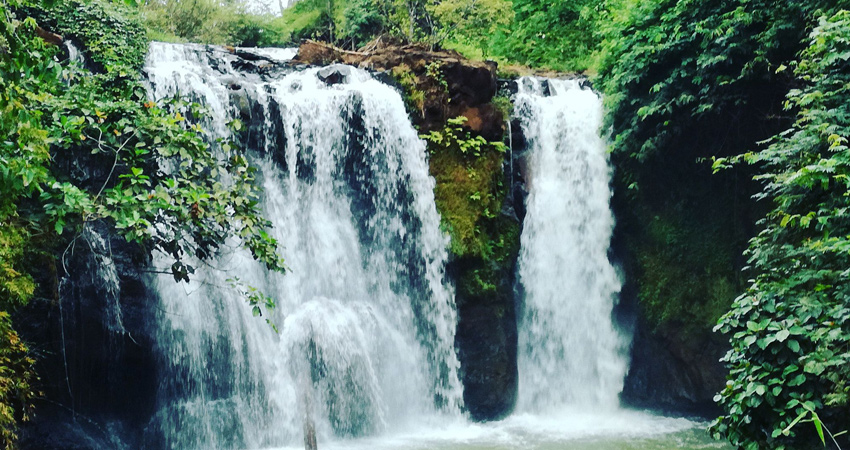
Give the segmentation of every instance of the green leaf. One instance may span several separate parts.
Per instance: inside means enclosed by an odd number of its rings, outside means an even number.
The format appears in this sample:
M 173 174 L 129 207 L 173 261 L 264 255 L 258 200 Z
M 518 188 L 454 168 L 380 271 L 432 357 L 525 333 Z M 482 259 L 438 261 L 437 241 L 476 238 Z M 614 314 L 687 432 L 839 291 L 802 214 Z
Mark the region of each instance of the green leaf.
M 788 386 L 792 387 L 802 385 L 806 380 L 806 376 L 803 374 L 798 374 L 798 375 L 788 382 Z
M 798 353 L 800 352 L 800 345 L 798 341 L 794 340 L 789 340 L 787 345 L 793 352 Z
M 825 446 L 825 438 L 821 421 L 816 413 L 812 412 L 812 420 L 816 429 L 818 435 L 823 445 Z

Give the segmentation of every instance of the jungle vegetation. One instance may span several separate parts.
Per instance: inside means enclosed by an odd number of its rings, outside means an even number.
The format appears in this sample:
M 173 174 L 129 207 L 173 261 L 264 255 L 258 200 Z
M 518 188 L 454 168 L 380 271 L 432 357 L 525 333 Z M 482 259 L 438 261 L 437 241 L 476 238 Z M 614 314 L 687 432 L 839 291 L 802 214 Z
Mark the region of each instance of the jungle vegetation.
M 192 276 L 187 257 L 209 257 L 226 238 L 239 235 L 255 256 L 273 270 L 285 269 L 256 205 L 252 171 L 234 143 L 205 144 L 194 120 L 203 111 L 178 99 L 158 104 L 147 100 L 140 72 L 149 39 L 238 45 L 283 46 L 311 37 L 356 50 L 377 38 L 458 50 L 467 56 L 551 70 L 588 72 L 606 100 L 619 236 L 626 250 L 625 268 L 634 285 L 641 314 L 657 334 L 676 328 L 691 336 L 715 332 L 730 348 L 724 360 L 729 372 L 727 385 L 715 398 L 723 412 L 710 429 L 739 448 L 799 449 L 822 445 L 847 448 L 850 419 L 850 23 L 850 4 L 842 0 L 783 2 L 764 0 L 405 0 L 301 0 L 277 14 L 255 11 L 239 0 L 152 0 L 145 2 L 98 0 L 0 0 L 0 443 L 14 446 L 16 424 L 28 418 L 38 391 L 33 357 L 14 330 L 14 313 L 33 299 L 51 299 L 49 279 L 69 242 L 94 222 L 109 227 L 148 254 L 158 249 L 173 258 L 172 274 L 177 281 Z M 92 64 L 83 68 L 65 59 L 47 30 L 78 42 Z M 82 177 L 70 167 L 112 167 L 95 177 Z M 457 158 L 484 162 L 490 153 L 470 156 L 458 146 Z M 272 299 L 254 298 L 252 306 L 274 307 Z M 479 252 L 477 240 L 467 240 L 463 252 Z M 454 122 L 443 133 L 466 133 Z

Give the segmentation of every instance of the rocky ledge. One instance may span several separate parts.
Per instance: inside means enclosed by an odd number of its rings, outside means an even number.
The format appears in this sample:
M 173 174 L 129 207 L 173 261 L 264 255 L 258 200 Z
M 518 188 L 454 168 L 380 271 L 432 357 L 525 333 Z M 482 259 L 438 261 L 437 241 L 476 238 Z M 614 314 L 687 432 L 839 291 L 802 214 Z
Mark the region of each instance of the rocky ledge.
M 496 73 L 497 65 L 491 61 L 469 61 L 457 52 L 443 50 L 435 51 L 422 44 L 374 46 L 372 50 L 361 52 L 346 51 L 323 43 L 309 40 L 301 45 L 292 63 L 319 66 L 341 63 L 380 73 L 387 73 L 397 82 L 408 84 L 402 87 L 406 90 L 414 89 L 422 94 L 416 101 L 412 118 L 422 133 L 442 128 L 448 118 L 460 116 L 468 117 L 466 126 L 489 140 L 501 140 L 504 132 L 504 121 L 501 113 L 491 102 L 498 89 Z M 434 67 L 439 67 L 439 74 Z

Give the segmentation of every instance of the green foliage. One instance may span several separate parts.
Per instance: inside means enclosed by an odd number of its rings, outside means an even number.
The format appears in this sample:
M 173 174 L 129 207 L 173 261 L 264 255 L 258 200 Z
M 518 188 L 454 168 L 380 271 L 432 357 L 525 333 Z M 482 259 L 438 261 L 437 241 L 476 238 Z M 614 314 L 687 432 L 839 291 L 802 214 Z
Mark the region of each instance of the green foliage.
M 30 12 L 41 24 L 66 38 L 82 45 L 82 49 L 86 57 L 95 64 L 98 70 L 124 77 L 134 79 L 144 62 L 148 44 L 146 33 L 137 13 L 120 3 L 103 0 L 65 0 L 47 8 L 43 6 Z
M 5 448 L 14 448 L 17 422 L 29 420 L 33 406 L 33 401 L 37 395 L 32 384 L 36 379 L 34 368 L 35 360 L 29 356 L 29 351 L 12 327 L 9 311 L 25 305 L 33 295 L 35 287 L 32 277 L 23 269 L 24 250 L 28 244 L 28 237 L 25 230 L 15 224 L 0 224 L 0 444 Z
M 356 49 L 379 36 L 389 36 L 403 42 L 424 42 L 430 45 L 453 49 L 473 58 L 494 58 L 500 61 L 535 65 L 562 70 L 582 70 L 590 66 L 592 53 L 601 39 L 597 24 L 601 14 L 603 2 L 591 0 L 561 0 L 554 2 L 541 2 L 537 0 L 375 0 L 355 0 L 351 2 L 320 0 L 301 0 L 287 8 L 278 23 L 286 40 L 295 41 L 310 38 L 328 41 L 346 48 Z
M 695 0 L 663 0 L 656 2 L 623 3 L 622 10 L 606 13 L 614 23 L 608 30 L 600 69 L 600 73 L 609 113 L 608 122 L 616 139 L 614 150 L 628 158 L 640 162 L 671 146 L 686 131 L 697 127 L 711 127 L 718 135 L 736 139 L 741 132 L 734 124 L 742 119 L 729 113 L 732 109 L 748 106 L 758 110 L 760 120 L 776 109 L 777 99 L 774 92 L 783 92 L 782 86 L 787 82 L 784 74 L 777 74 L 775 69 L 791 60 L 800 48 L 800 42 L 806 31 L 805 21 L 824 1 L 794 2 L 775 2 L 767 0 L 739 0 L 727 2 L 710 2 Z M 739 148 L 720 141 L 713 153 L 736 152 Z M 747 145 L 769 134 L 747 141 Z
M 328 7 L 329 3 L 325 0 L 302 0 L 295 3 L 282 12 L 282 16 L 278 21 L 283 34 L 286 39 L 293 42 L 308 38 L 330 40 L 331 18 L 335 15 L 333 11 L 328 12 Z
M 287 43 L 288 36 L 273 17 L 267 14 L 254 14 L 248 11 L 247 2 L 240 0 L 217 1 L 211 0 L 152 0 L 144 3 L 140 9 L 147 29 L 147 36 L 152 40 L 171 42 L 190 42 L 212 44 L 257 47 L 282 46 Z
M 597 17 L 601 10 L 602 2 L 591 0 L 560 0 L 548 2 L 537 0 L 513 0 L 513 9 L 514 19 L 509 26 L 494 29 L 488 45 L 492 48 L 491 53 L 505 58 L 510 61 L 537 67 L 545 67 L 557 70 L 583 70 L 590 66 L 590 56 L 601 39 L 596 27 Z
M 835 1 L 781 2 L 742 0 L 722 2 L 679 0 L 641 2 L 625 0 L 605 12 L 610 17 L 600 75 L 609 109 L 608 121 L 616 138 L 612 152 L 620 195 L 650 211 L 667 208 L 677 197 L 703 208 L 713 197 L 699 194 L 692 174 L 699 173 L 702 158 L 713 158 L 717 169 L 745 159 L 751 167 L 722 174 L 709 183 L 738 186 L 738 175 L 757 169 L 764 186 L 756 199 L 771 200 L 774 208 L 760 224 L 764 228 L 750 244 L 749 263 L 755 277 L 746 293 L 738 298 L 717 327 L 729 336 L 732 348 L 724 360 L 731 369 L 727 386 L 716 399 L 726 412 L 713 426 L 715 434 L 726 438 L 739 448 L 810 448 L 827 430 L 840 431 L 850 422 L 847 412 L 848 345 L 847 252 L 846 190 L 843 144 L 847 134 L 846 61 L 848 57 L 846 12 L 824 22 L 809 40 L 805 38 L 819 11 L 835 10 Z M 777 94 L 790 92 L 786 106 L 799 115 L 791 130 L 779 132 L 793 123 Z M 727 156 L 744 152 L 768 138 L 769 148 L 732 159 Z M 747 208 L 732 205 L 731 213 L 746 216 Z M 796 425 L 803 420 L 812 420 L 812 428 Z M 678 250 L 701 248 L 697 243 Z M 794 62 L 807 45 L 801 61 Z
M 240 17 L 244 12 L 243 3 L 230 1 L 222 2 L 211 0 L 154 0 L 143 3 L 142 12 L 147 27 L 162 36 L 174 36 L 186 41 L 193 42 L 215 44 L 233 44 L 233 35 Z
M 491 36 L 499 29 L 510 25 L 514 15 L 510 0 L 447 0 L 437 2 L 429 2 L 426 6 L 430 14 L 440 26 L 435 28 L 436 34 L 432 40 L 438 42 L 449 41 L 473 46 L 486 52 Z
M 293 42 L 309 38 L 322 40 L 355 50 L 378 36 L 387 35 L 407 41 L 414 41 L 430 39 L 434 23 L 426 7 L 427 1 L 415 0 L 356 0 L 348 2 L 321 0 L 300 0 L 283 11 L 282 17 L 277 21 L 286 39 Z
M 735 273 L 730 270 L 729 262 L 735 259 L 735 238 L 725 231 L 724 222 L 697 214 L 687 214 L 678 207 L 655 212 L 651 217 L 649 211 L 643 211 L 639 221 L 647 226 L 644 234 L 630 242 L 629 251 L 636 259 L 639 269 L 631 271 L 639 281 L 638 294 L 643 319 L 657 331 L 666 332 L 672 328 L 684 328 L 689 331 L 682 339 L 701 339 L 728 309 L 740 286 Z
M 273 17 L 266 15 L 258 15 L 247 13 L 237 15 L 232 29 L 230 41 L 228 43 L 235 46 L 250 47 L 282 47 L 290 44 L 277 21 Z
M 179 260 L 183 255 L 208 256 L 229 235 L 240 235 L 255 255 L 271 268 L 282 268 L 282 263 L 274 254 L 274 241 L 262 230 L 268 223 L 258 216 L 253 170 L 232 143 L 219 141 L 214 148 L 203 142 L 199 126 L 186 117 L 201 117 L 201 107 L 174 101 L 159 105 L 146 101 L 146 92 L 137 79 L 138 73 L 110 77 L 115 72 L 141 65 L 139 24 L 113 29 L 116 33 L 127 29 L 127 35 L 110 39 L 115 48 L 94 58 L 103 63 L 104 76 L 88 76 L 83 68 L 63 67 L 51 58 L 57 51 L 27 30 L 13 30 L 7 41 L 16 43 L 0 62 L 3 83 L 0 104 L 4 112 L 0 127 L 7 131 L 8 140 L 0 144 L 5 164 L 2 183 L 6 195 L 2 211 L 6 217 L 26 205 L 28 226 L 53 229 L 58 234 L 71 230 L 78 233 L 86 223 L 100 220 L 111 224 L 130 241 L 145 245 L 149 251 L 162 250 Z M 60 163 L 73 161 L 80 166 L 108 163 L 109 171 L 102 180 L 79 182 L 51 165 L 51 158 Z M 94 11 L 88 19 L 78 18 L 78 27 L 87 27 L 88 21 L 102 21 L 102 9 L 81 7 L 80 11 Z M 238 121 L 231 124 L 237 132 L 242 126 Z
M 29 245 L 26 230 L 17 225 L 11 224 L 2 224 L 0 228 L 0 310 L 9 311 L 26 304 L 33 295 L 35 288 L 34 282 L 22 266 L 24 255 L 24 249 Z
M 604 42 L 597 86 L 604 88 L 608 123 L 614 137 L 611 159 L 615 166 L 616 206 L 620 229 L 636 259 L 628 272 L 638 287 L 642 310 L 656 327 L 679 322 L 689 337 L 706 332 L 706 321 L 717 317 L 739 288 L 736 254 L 744 248 L 742 236 L 750 233 L 754 205 L 748 200 L 749 176 L 743 169 L 710 178 L 701 159 L 736 154 L 779 131 L 787 122 L 780 109 L 782 94 L 792 80 L 774 69 L 792 60 L 806 31 L 805 21 L 822 2 L 805 2 L 665 0 L 657 1 L 610 0 L 600 13 Z
M 9 314 L 5 311 L 0 311 L 0 445 L 8 449 L 15 448 L 17 422 L 28 421 L 32 413 L 32 403 L 37 394 L 34 389 L 33 384 L 36 380 L 34 369 L 35 360 L 29 356 L 27 347 L 12 328 Z
M 386 30 L 387 24 L 387 20 L 378 3 L 373 0 L 354 0 L 346 3 L 343 12 L 343 19 L 340 24 L 339 29 L 339 34 L 344 41 L 350 41 L 350 48 L 356 48 L 361 47 L 377 36 L 383 34 Z
M 755 277 L 746 293 L 737 299 L 731 311 L 721 319 L 717 329 L 730 336 L 732 348 L 724 360 L 731 369 L 727 386 L 716 398 L 727 413 L 713 424 L 714 432 L 742 448 L 806 448 L 829 432 L 830 437 L 848 429 L 850 422 L 850 385 L 850 284 L 850 221 L 846 220 L 850 204 L 850 148 L 846 145 L 850 130 L 850 72 L 846 71 L 850 54 L 850 12 L 842 11 L 820 20 L 798 62 L 791 62 L 799 87 L 790 91 L 784 107 L 797 113 L 794 126 L 770 139 L 768 148 L 736 158 L 758 167 L 763 188 L 758 197 L 771 201 L 773 208 L 762 221 L 763 230 L 752 240 L 748 254 Z M 793 426 L 808 416 L 815 427 Z

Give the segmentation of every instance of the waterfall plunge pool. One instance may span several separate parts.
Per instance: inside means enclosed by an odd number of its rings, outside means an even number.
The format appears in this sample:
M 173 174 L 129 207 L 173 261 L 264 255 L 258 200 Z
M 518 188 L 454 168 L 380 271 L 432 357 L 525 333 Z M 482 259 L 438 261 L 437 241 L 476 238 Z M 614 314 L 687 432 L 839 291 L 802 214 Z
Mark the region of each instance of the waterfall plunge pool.
M 317 447 L 322 450 L 662 450 L 733 449 L 726 443 L 713 440 L 707 432 L 707 422 L 694 421 L 683 418 L 666 417 L 644 411 L 622 410 L 593 412 L 574 410 L 568 410 L 544 416 L 520 413 L 500 421 L 485 423 L 460 422 L 453 418 L 434 418 L 416 428 L 391 431 L 377 437 L 319 442 Z M 303 446 L 269 448 L 265 450 L 302 450 Z

